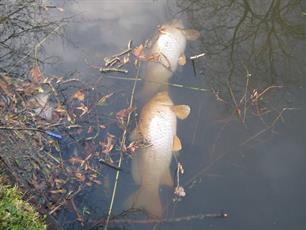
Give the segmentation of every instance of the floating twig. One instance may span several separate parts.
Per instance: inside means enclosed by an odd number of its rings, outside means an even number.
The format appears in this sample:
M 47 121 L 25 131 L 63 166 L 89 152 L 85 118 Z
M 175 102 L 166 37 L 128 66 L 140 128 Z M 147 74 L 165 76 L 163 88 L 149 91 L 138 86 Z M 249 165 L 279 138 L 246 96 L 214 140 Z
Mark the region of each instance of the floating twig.
M 115 57 L 110 59 L 109 58 L 105 58 L 104 61 L 105 61 L 105 65 L 106 67 L 110 66 L 114 66 L 116 63 L 120 62 L 120 58 L 119 57 Z
M 101 68 L 98 70 L 102 73 L 115 72 L 123 73 L 127 74 L 128 72 L 129 71 L 125 69 L 111 68 Z
M 106 220 L 105 223 L 104 230 L 106 230 L 108 229 L 108 225 L 110 220 L 114 202 L 118 184 L 120 174 L 120 170 L 117 170 L 116 174 L 115 181 L 112 193 L 111 201 L 109 207 Z M 125 146 L 127 132 L 127 128 L 129 124 L 131 115 L 131 113 L 129 113 L 127 118 L 126 125 L 123 131 L 120 145 L 120 149 L 123 149 L 123 146 Z M 131 93 L 129 104 L 129 108 L 132 108 L 133 106 L 134 99 L 137 81 L 138 80 L 134 81 L 133 87 Z M 122 152 L 121 152 L 118 164 L 119 169 L 120 168 L 122 163 L 123 157 L 123 156 Z M 136 79 L 138 79 L 140 74 L 140 63 L 138 66 L 136 77 Z
M 179 84 L 163 82 L 151 81 L 147 80 L 147 82 L 155 84 L 165 85 L 175 87 L 187 89 L 198 91 L 202 91 L 204 92 L 209 91 L 208 89 L 200 88 L 191 86 L 187 86 Z M 135 81 L 141 81 L 144 79 L 138 78 L 130 78 L 120 77 L 108 76 L 104 76 L 104 77 L 112 79 L 120 80 Z
M 116 170 L 117 170 L 121 171 L 122 169 L 123 168 L 114 165 L 110 163 L 109 163 L 103 159 L 99 159 L 99 162 L 107 166 Z
M 122 56 L 131 52 L 132 51 L 131 44 L 132 40 L 131 42 L 130 40 L 128 46 L 130 47 L 126 50 L 118 54 L 112 56 L 112 58 L 114 58 Z
M 77 190 L 78 191 L 68 193 L 68 194 L 64 199 L 63 201 L 59 203 L 56 207 L 51 210 L 48 214 L 51 215 L 55 212 L 65 204 L 67 200 L 71 200 L 74 197 L 82 190 L 82 186 L 79 186 Z
M 194 76 L 197 76 L 196 65 L 195 60 L 201 57 L 205 56 L 205 53 L 200 53 L 202 54 L 195 55 L 190 57 L 190 59 L 192 63 L 193 70 Z
M 222 218 L 224 219 L 229 217 L 229 213 L 222 211 L 219 213 L 205 213 L 187 216 L 173 218 L 153 219 L 149 219 L 143 220 L 145 219 L 140 220 L 134 219 L 113 219 L 109 221 L 109 223 L 116 224 L 142 224 L 149 224 L 168 223 L 175 223 L 185 221 L 199 220 L 217 218 Z M 103 220 L 102 220 L 97 223 L 98 224 L 103 224 L 107 221 Z
M 190 60 L 194 60 L 204 56 L 207 54 L 204 53 L 200 53 L 202 54 L 195 55 L 190 57 Z

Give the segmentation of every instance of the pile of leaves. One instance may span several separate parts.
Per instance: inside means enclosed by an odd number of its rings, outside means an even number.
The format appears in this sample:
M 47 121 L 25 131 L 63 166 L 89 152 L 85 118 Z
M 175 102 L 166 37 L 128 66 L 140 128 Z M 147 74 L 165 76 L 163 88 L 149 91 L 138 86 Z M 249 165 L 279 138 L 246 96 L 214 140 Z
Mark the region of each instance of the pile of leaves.
M 76 221 L 82 224 L 88 220 L 86 216 L 90 211 L 82 211 L 88 209 L 85 204 L 79 205 L 80 197 L 87 193 L 92 186 L 102 186 L 109 171 L 121 169 L 116 168 L 116 162 L 122 152 L 133 150 L 132 146 L 122 147 L 120 143 L 120 135 L 125 126 L 127 115 L 134 111 L 119 105 L 117 113 L 114 109 L 112 102 L 116 98 L 114 92 L 106 92 L 102 95 L 100 90 L 90 87 L 77 79 L 70 78 L 66 80 L 61 77 L 50 77 L 43 74 L 38 66 L 33 66 L 28 79 L 17 79 L 5 74 L 0 75 L 0 140 L 1 146 L 0 159 L 10 173 L 27 194 L 30 200 L 37 206 L 41 213 L 56 217 L 70 213 L 74 214 Z

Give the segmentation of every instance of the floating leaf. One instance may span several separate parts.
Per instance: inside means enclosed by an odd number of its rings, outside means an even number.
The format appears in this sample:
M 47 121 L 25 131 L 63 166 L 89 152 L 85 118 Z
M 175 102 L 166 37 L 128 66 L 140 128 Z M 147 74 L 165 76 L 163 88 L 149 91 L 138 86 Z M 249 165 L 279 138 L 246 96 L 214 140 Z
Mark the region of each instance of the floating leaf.
M 113 96 L 114 92 L 111 93 L 106 95 L 100 98 L 96 104 L 100 106 L 103 106 L 107 104 L 107 100 L 112 96 Z
M 102 148 L 102 152 L 108 154 L 111 152 L 114 146 L 113 141 L 114 137 L 115 136 L 109 133 L 108 134 L 105 141 L 102 144 L 100 141 L 100 144 Z
M 80 115 L 80 117 L 81 117 L 89 111 L 87 110 L 89 110 L 87 106 L 86 106 L 82 103 L 80 104 L 82 105 L 76 108 L 83 111 L 82 112 Z
M 37 83 L 41 82 L 43 79 L 42 73 L 41 72 L 39 66 L 36 66 L 32 68 L 31 71 L 31 76 L 33 81 Z
M 64 12 L 64 8 L 60 7 L 57 7 L 57 10 L 61 11 L 59 12 Z
M 61 185 L 65 183 L 66 182 L 62 179 L 55 178 L 54 181 L 55 183 Z
M 90 187 L 91 186 L 94 184 L 91 182 L 86 182 L 85 184 Z
M 93 128 L 94 127 L 90 126 L 87 131 L 88 135 L 89 134 L 93 132 Z
M 102 182 L 96 179 L 93 179 L 92 182 L 93 182 L 100 185 L 102 184 Z
M 84 182 L 85 180 L 85 176 L 79 172 L 75 172 L 74 175 L 80 182 Z
M 74 165 L 75 164 L 81 164 L 85 161 L 83 160 L 79 157 L 72 157 L 67 161 L 70 163 Z
M 152 54 L 147 57 L 146 58 L 147 61 L 155 62 L 159 62 L 161 57 L 161 55 L 157 53 L 154 53 Z
M 61 113 L 65 113 L 66 111 L 63 105 L 59 105 L 55 108 L 55 112 Z
M 72 97 L 74 99 L 76 99 L 80 101 L 84 101 L 85 96 L 84 93 L 79 90 L 77 91 L 76 91 Z
M 123 109 L 116 113 L 116 118 L 121 124 L 125 118 L 131 113 L 136 110 L 136 107 L 130 107 Z
M 139 45 L 138 47 L 134 48 L 133 53 L 137 58 L 144 59 L 145 57 L 144 51 L 144 47 L 143 44 Z

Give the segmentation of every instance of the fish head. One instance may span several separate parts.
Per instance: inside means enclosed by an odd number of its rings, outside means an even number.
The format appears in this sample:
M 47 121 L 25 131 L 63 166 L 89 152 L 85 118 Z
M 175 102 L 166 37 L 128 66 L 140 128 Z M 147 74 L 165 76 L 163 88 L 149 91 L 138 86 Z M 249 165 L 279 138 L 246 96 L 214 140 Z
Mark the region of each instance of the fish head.
M 196 30 L 192 29 L 185 29 L 183 23 L 181 19 L 174 19 L 167 23 L 166 23 L 159 27 L 159 30 L 160 34 L 177 34 L 175 35 L 181 34 L 188 40 L 189 40 L 193 41 L 198 39 L 200 36 L 200 32 Z
M 152 98 L 151 102 L 155 104 L 169 105 L 173 105 L 173 103 L 169 95 L 168 91 L 163 91 L 158 93 Z
M 180 33 L 184 28 L 184 24 L 183 26 L 182 20 L 178 19 L 174 19 L 158 27 L 158 29 L 161 34 L 170 33 L 175 33 L 179 31 Z

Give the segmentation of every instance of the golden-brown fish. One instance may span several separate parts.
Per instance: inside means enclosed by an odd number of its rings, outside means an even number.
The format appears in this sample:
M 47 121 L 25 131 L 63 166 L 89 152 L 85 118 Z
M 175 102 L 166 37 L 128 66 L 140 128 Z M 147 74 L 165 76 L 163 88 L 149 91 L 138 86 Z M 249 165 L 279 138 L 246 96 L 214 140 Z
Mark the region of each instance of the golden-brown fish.
M 181 150 L 181 143 L 179 139 L 176 135 L 177 118 L 184 119 L 190 114 L 190 107 L 187 105 L 174 105 L 166 90 L 157 94 L 144 106 L 140 114 L 140 119 L 137 127 L 134 131 L 131 138 L 138 141 L 141 140 L 146 144 L 137 151 L 135 156 L 132 161 L 132 173 L 134 180 L 140 187 L 138 191 L 129 198 L 128 202 L 128 206 L 134 208 L 141 208 L 148 212 L 151 216 L 160 217 L 162 216 L 162 208 L 159 193 L 160 185 L 173 186 L 173 180 L 170 171 L 170 165 L 172 157 L 172 153 Z
M 195 40 L 201 35 L 198 31 L 190 29 L 185 29 L 181 20 L 175 19 L 159 27 L 156 38 L 151 42 L 153 43 L 151 48 L 150 53 L 154 61 L 148 62 L 147 67 L 144 74 L 144 83 L 141 96 L 146 100 L 150 98 L 159 91 L 166 89 L 162 84 L 167 83 L 169 79 L 173 74 L 176 70 L 178 65 L 183 65 L 187 62 L 184 53 L 186 45 L 186 40 Z

